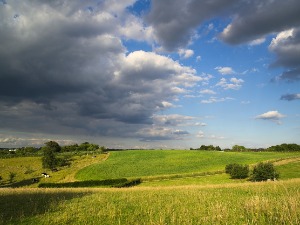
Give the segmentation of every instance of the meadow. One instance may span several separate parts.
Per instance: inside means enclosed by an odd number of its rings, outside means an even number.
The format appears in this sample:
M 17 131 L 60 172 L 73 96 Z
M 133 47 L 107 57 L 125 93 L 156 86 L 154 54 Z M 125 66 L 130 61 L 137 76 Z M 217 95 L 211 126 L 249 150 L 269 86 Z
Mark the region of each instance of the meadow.
M 115 179 L 118 178 L 141 178 L 145 181 L 167 179 L 171 178 L 194 177 L 206 175 L 222 173 L 226 165 L 230 163 L 249 164 L 253 164 L 264 161 L 276 161 L 289 158 L 300 157 L 300 153 L 278 152 L 230 152 L 208 151 L 190 151 L 170 150 L 166 151 L 156 150 L 146 150 L 140 151 L 133 150 L 129 151 L 121 151 L 111 152 L 108 160 L 91 165 L 79 170 L 76 175 L 76 179 L 81 180 Z
M 300 224 L 300 153 L 252 152 L 219 152 L 170 150 L 166 151 L 155 150 L 143 151 L 118 151 L 95 156 L 88 155 L 71 157 L 71 166 L 60 169 L 49 178 L 40 178 L 39 183 L 63 184 L 69 182 L 86 182 L 93 180 L 141 178 L 142 183 L 134 187 L 126 188 L 37 188 L 38 184 L 27 183 L 23 181 L 39 175 L 42 169 L 39 157 L 23 158 L 0 159 L 1 176 L 6 177 L 11 171 L 17 174 L 14 183 L 9 185 L 7 180 L 0 181 L 0 224 L 120 224 L 224 224 Z M 254 164 L 263 161 L 272 161 L 280 174 L 280 180 L 275 182 L 251 182 L 246 179 L 238 180 L 231 179 L 224 172 L 225 165 L 229 163 Z
M 151 224 L 155 225 L 170 224 L 186 225 L 195 224 L 289 224 L 300 224 L 300 178 L 295 180 L 244 184 L 234 184 L 202 186 L 196 185 L 170 187 L 137 187 L 121 189 L 99 189 L 95 188 L 75 189 L 0 189 L 0 224 L 94 224 L 110 225 L 125 224 Z

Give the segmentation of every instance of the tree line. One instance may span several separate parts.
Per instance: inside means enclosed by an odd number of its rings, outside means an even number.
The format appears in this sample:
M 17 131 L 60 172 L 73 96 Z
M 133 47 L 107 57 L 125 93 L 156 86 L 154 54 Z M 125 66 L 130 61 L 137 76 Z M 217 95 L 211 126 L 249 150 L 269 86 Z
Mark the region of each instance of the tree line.
M 202 145 L 198 148 L 190 148 L 190 150 L 194 150 L 211 151 L 221 151 L 240 152 L 258 152 L 262 151 L 279 152 L 293 152 L 300 151 L 300 145 L 296 144 L 288 144 L 284 143 L 282 144 L 273 146 L 266 148 L 246 148 L 245 146 L 239 145 L 233 145 L 231 149 L 229 148 L 222 149 L 218 146 L 208 145 Z
M 86 142 L 84 142 L 80 144 L 76 144 L 61 146 L 56 142 L 54 141 L 49 141 L 44 144 L 44 146 L 40 147 L 23 147 L 11 149 L 7 148 L 1 148 L 0 151 L 0 158 L 14 157 L 31 156 L 38 156 L 43 155 L 45 148 L 51 148 L 56 153 L 72 153 L 76 154 L 82 152 L 88 152 L 99 151 L 103 152 L 107 149 L 103 146 L 100 146 L 97 144 Z

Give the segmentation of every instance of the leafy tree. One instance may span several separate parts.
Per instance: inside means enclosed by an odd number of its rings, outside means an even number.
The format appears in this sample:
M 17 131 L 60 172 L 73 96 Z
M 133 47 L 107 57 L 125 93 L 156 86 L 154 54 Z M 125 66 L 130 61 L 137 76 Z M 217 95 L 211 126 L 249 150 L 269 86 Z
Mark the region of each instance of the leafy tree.
M 218 145 L 217 147 L 216 145 L 215 150 L 219 151 L 223 151 L 222 150 Z
M 282 143 L 284 144 L 269 147 L 267 150 L 269 151 L 284 152 L 291 152 L 300 151 L 300 145 L 296 144 L 290 144 Z
M 243 146 L 235 145 L 232 147 L 232 151 L 240 152 L 248 150 Z
M 249 166 L 247 165 L 242 165 L 234 163 L 235 164 L 230 164 L 226 165 L 225 170 L 226 173 L 230 174 L 230 177 L 233 179 L 243 179 L 248 177 L 249 173 Z
M 43 149 L 43 153 L 42 162 L 43 168 L 49 169 L 53 170 L 56 166 L 57 164 L 57 160 L 55 154 L 54 149 L 46 145 L 41 149 Z
M 204 145 L 201 145 L 200 148 L 197 149 L 199 150 L 214 151 L 221 151 L 221 148 L 218 146 L 214 147 L 213 145 L 206 145 L 208 146 Z
M 61 148 L 59 144 L 57 142 L 53 141 L 48 141 L 50 142 L 46 142 L 45 145 L 49 148 L 50 148 L 55 152 L 61 152 Z
M 265 163 L 260 163 L 255 166 L 254 166 L 251 178 L 252 181 L 265 181 L 269 179 L 271 180 L 275 180 L 279 178 L 279 174 L 275 169 L 273 164 L 269 162 Z
M 74 152 L 78 150 L 78 144 L 74 144 L 72 145 L 62 146 L 61 149 L 62 152 Z

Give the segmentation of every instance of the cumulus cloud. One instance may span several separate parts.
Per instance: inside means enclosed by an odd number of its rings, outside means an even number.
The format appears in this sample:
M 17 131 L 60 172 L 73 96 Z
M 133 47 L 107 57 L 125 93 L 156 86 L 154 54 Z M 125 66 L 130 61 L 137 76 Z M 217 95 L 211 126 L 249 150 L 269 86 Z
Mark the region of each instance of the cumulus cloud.
M 230 67 L 215 67 L 215 68 L 220 74 L 225 75 L 235 74 L 236 72 Z
M 0 120 L 1 128 L 17 129 L 21 131 L 66 134 L 99 134 L 111 136 L 129 136 L 136 133 L 144 125 L 151 124 L 155 113 L 174 106 L 172 102 L 189 88 L 206 79 L 203 75 L 199 77 L 194 69 L 182 65 L 168 57 L 151 52 L 137 51 L 128 53 L 122 42 L 122 37 L 138 39 L 142 35 L 142 39 L 151 41 L 151 31 L 146 29 L 139 29 L 143 26 L 140 20 L 131 16 L 126 16 L 126 8 L 136 2 L 132 0 L 122 1 L 48 1 L 42 3 L 38 1 L 21 2 L 12 0 L 0 6 L 0 96 Z M 122 27 L 130 28 L 126 32 Z
M 281 124 L 281 123 L 280 119 L 285 118 L 283 117 L 287 117 L 286 116 L 282 114 L 277 111 L 269 111 L 267 112 L 262 114 L 255 117 L 255 119 L 269 120 L 278 123 L 276 124 Z
M 181 57 L 185 59 L 189 58 L 194 55 L 194 51 L 190 49 L 180 49 L 179 48 L 178 53 L 180 56 Z
M 244 83 L 244 80 L 235 78 L 234 76 L 233 78 L 232 78 L 228 81 L 227 79 L 223 78 L 221 78 L 219 82 L 215 85 L 218 86 L 219 86 L 225 89 L 226 90 L 231 89 L 235 90 L 239 90 L 242 86 L 242 83 Z
M 280 99 L 283 100 L 291 101 L 294 100 L 299 100 L 300 98 L 300 93 L 296 93 L 298 94 L 290 94 L 282 95 Z

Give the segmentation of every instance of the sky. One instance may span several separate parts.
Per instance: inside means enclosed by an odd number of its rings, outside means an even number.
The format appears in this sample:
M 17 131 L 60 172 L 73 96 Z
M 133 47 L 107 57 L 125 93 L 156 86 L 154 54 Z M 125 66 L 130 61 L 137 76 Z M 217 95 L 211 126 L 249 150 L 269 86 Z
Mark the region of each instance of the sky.
M 0 0 L 0 147 L 40 146 L 51 139 L 65 145 L 87 141 L 111 148 L 144 148 L 181 149 L 197 148 L 203 145 L 218 145 L 222 148 L 230 148 L 236 144 L 251 148 L 266 147 L 283 143 L 300 143 L 300 0 L 294 0 L 89 0 L 53 0 L 49 1 L 29 0 Z

